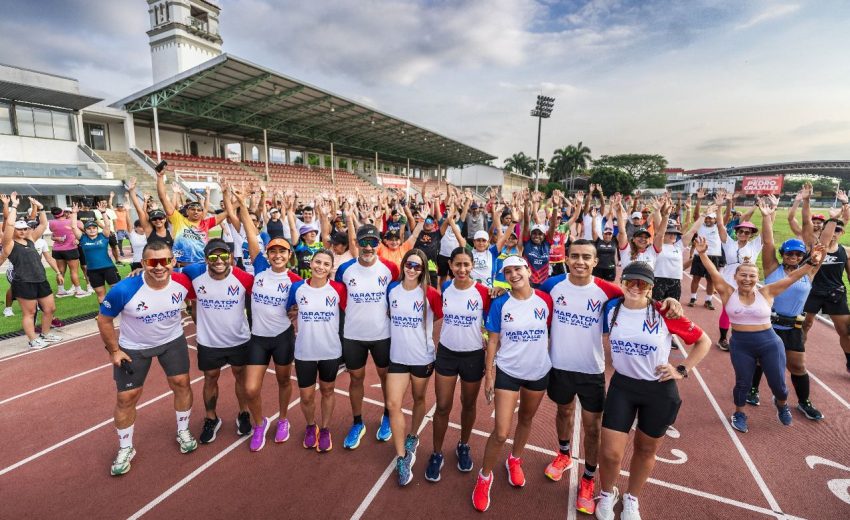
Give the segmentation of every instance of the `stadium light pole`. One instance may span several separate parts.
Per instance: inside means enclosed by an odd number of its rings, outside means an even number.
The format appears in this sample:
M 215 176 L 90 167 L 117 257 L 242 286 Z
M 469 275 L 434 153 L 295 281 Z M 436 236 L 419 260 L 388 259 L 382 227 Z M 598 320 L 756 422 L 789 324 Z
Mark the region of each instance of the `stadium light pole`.
M 535 108 L 531 111 L 530 116 L 538 118 L 538 125 L 537 148 L 536 161 L 535 168 L 536 172 L 535 181 L 535 191 L 539 191 L 540 155 L 540 147 L 542 123 L 542 118 L 550 118 L 554 105 L 555 98 L 541 95 L 538 95 Z

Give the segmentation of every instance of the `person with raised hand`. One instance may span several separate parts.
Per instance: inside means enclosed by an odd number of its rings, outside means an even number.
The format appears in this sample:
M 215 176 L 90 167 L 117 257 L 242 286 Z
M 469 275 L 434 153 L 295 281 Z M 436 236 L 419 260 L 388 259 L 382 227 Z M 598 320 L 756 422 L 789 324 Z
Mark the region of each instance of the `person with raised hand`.
M 72 206 L 71 221 L 72 229 L 86 259 L 88 279 L 96 294 L 99 303 L 103 302 L 106 294 L 105 284 L 113 286 L 119 282 L 121 278 L 115 265 L 109 255 L 109 238 L 112 234 L 112 222 L 106 212 L 102 213 L 103 230 L 101 231 L 96 220 L 85 221 L 83 232 L 78 226 L 78 215 L 79 207 L 76 203 Z
M 146 236 L 146 243 L 162 242 L 169 246 L 169 248 L 173 247 L 174 241 L 166 224 L 166 213 L 159 209 L 148 209 L 148 200 L 143 201 L 139 199 L 136 189 L 136 178 L 132 177 L 127 184 L 128 198 L 131 200 L 139 218 L 139 222 Z

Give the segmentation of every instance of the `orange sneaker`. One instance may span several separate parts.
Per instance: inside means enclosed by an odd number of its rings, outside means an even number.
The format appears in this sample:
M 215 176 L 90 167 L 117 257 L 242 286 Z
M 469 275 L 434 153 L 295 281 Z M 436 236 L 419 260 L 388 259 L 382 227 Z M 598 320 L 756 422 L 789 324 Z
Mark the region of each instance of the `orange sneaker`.
M 594 479 L 589 479 L 582 476 L 579 480 L 580 480 L 577 496 L 576 505 L 576 509 L 581 512 L 592 515 L 595 511 L 594 490 Z
M 560 481 L 564 472 L 572 468 L 573 462 L 570 455 L 565 455 L 559 452 L 556 457 L 546 468 L 544 474 L 550 479 L 554 481 Z
M 511 485 L 515 487 L 524 487 L 525 481 L 524 473 L 521 466 L 522 464 L 522 460 L 511 455 L 510 454 L 505 464 L 508 474 L 508 480 Z
M 474 490 L 472 496 L 473 505 L 475 509 L 481 512 L 485 512 L 489 508 L 490 502 L 490 492 L 493 480 L 493 474 L 491 471 L 489 478 L 485 479 L 481 473 L 479 472 Z

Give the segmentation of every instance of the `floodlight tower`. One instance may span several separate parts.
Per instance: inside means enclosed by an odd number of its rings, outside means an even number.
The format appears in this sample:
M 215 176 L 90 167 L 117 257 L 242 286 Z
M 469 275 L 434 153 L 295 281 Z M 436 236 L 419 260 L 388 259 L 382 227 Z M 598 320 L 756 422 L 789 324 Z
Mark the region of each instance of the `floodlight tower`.
M 538 191 L 539 187 L 540 146 L 542 122 L 542 118 L 550 118 L 554 105 L 555 98 L 541 95 L 538 95 L 535 108 L 531 111 L 530 116 L 538 118 L 538 125 L 537 148 L 536 161 L 535 168 L 536 172 L 535 181 L 535 191 Z

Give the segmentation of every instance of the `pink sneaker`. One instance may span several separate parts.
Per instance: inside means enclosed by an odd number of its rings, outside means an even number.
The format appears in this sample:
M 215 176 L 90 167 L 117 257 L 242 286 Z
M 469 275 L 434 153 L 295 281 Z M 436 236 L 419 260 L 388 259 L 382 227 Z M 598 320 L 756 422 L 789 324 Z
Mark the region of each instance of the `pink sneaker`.
M 326 428 L 322 428 L 319 432 L 319 437 L 317 447 L 317 452 L 326 452 L 331 451 L 333 446 L 330 431 Z
M 290 424 L 288 419 L 278 420 L 278 422 L 274 442 L 277 443 L 284 443 L 289 439 L 290 435 Z
M 266 435 L 270 426 L 269 419 L 264 417 L 262 423 L 253 427 L 253 431 L 250 443 L 250 451 L 255 452 L 260 451 L 264 447 L 266 440 Z

